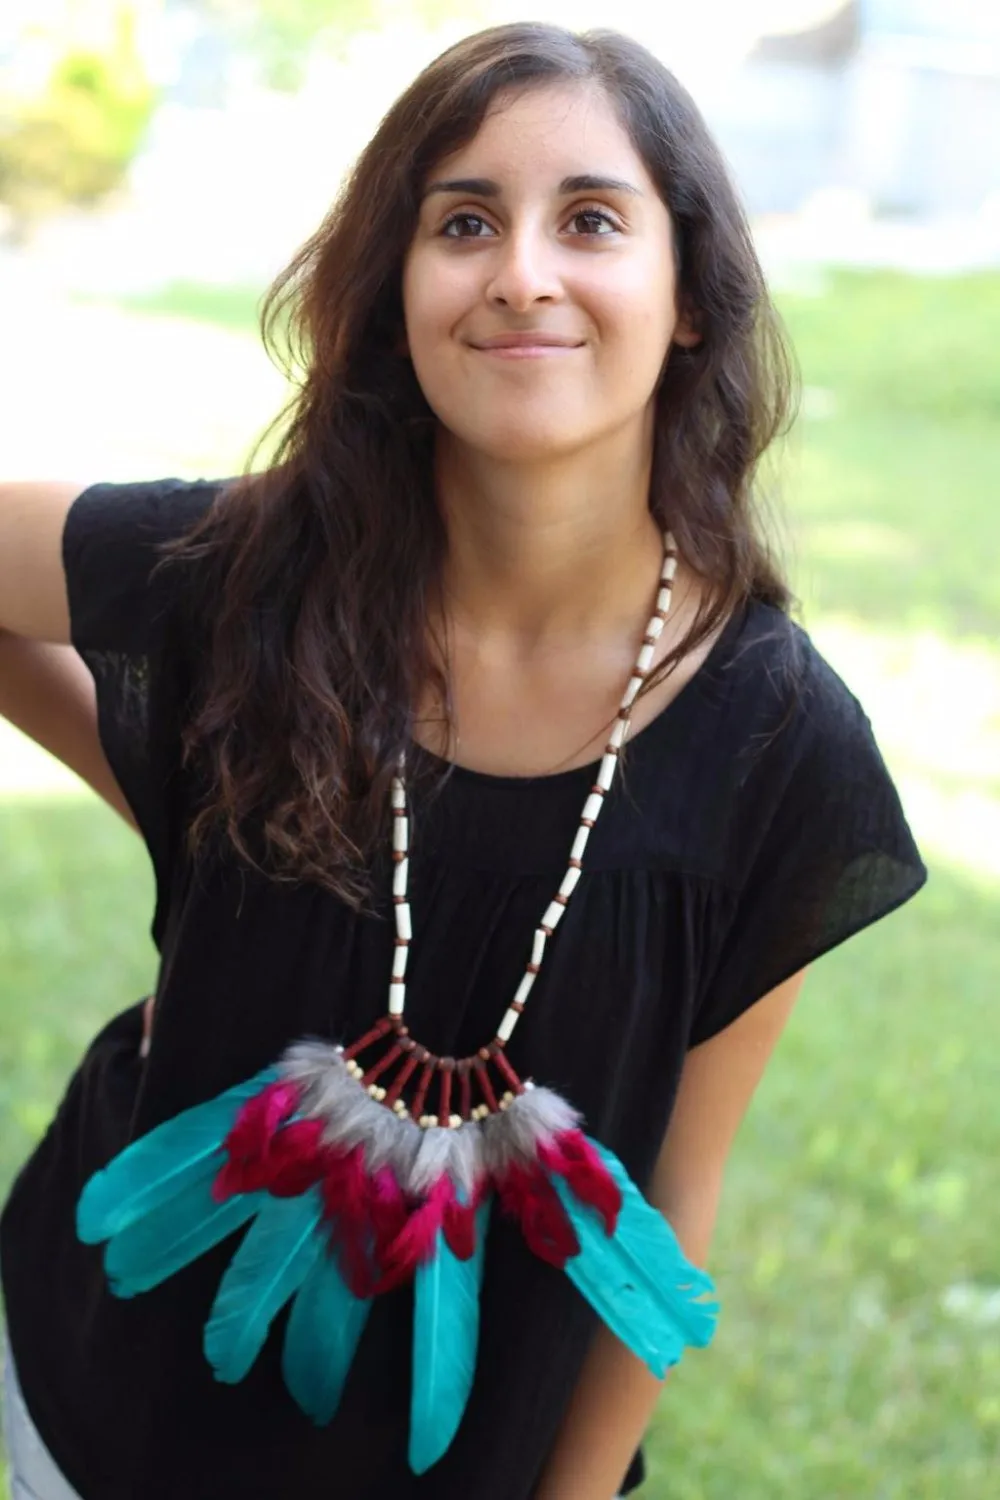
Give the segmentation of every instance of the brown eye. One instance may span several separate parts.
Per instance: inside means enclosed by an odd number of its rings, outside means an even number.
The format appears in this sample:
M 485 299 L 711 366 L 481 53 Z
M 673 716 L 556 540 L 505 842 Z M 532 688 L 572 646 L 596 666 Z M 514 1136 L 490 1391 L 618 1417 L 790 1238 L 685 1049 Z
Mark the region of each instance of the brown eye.
M 449 216 L 441 230 L 442 236 L 454 238 L 477 238 L 484 237 L 483 230 L 489 231 L 490 227 L 481 216 L 470 213 L 457 213 Z M 469 226 L 475 226 L 470 233 L 464 233 L 460 229 L 456 230 L 456 226 Z
M 576 211 L 571 222 L 584 225 L 582 232 L 585 236 L 596 237 L 608 231 L 617 232 L 618 226 L 609 214 L 597 209 L 588 208 Z

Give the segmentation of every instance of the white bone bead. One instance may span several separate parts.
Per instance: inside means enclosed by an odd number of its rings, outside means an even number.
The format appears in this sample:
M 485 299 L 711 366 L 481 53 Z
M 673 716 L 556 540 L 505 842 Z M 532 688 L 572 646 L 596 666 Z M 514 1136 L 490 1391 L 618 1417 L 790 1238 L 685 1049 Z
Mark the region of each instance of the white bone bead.
M 546 939 L 546 935 L 540 928 L 534 932 L 531 963 L 537 965 L 541 963 L 543 958 Z M 584 834 L 590 831 L 583 829 Z
M 622 710 L 629 709 L 632 705 L 642 684 L 642 678 L 633 675 L 630 679 L 628 684 L 620 706 Z
M 508 1009 L 504 1016 L 497 1033 L 498 1037 L 505 1041 L 509 1039 L 518 1021 L 518 1012 L 512 1009 Z
M 572 866 L 567 869 L 559 889 L 559 894 L 565 897 L 571 896 L 580 878 L 582 871 L 578 868 Z
M 393 875 L 393 895 L 398 896 L 405 896 L 407 890 L 408 868 L 408 858 L 405 858 L 395 865 Z
M 591 830 L 582 824 L 577 833 L 571 851 L 571 858 L 582 860 Z M 531 962 L 536 963 L 540 962 L 540 958 L 533 954 Z
M 517 1003 L 524 1004 L 527 1000 L 536 977 L 537 976 L 529 972 L 524 974 L 521 980 L 517 991 L 514 998 Z
M 592 792 L 588 797 L 585 803 L 582 815 L 582 818 L 590 820 L 596 820 L 600 813 L 603 802 L 603 798 L 600 793 Z
M 641 649 L 637 661 L 637 670 L 643 672 L 648 671 L 652 663 L 655 650 L 655 645 L 646 642 Z
M 661 587 L 658 593 L 657 600 L 657 612 L 665 613 L 670 609 L 672 590 L 668 587 Z
M 405 789 L 402 783 L 398 778 L 394 778 L 392 784 L 392 807 L 395 809 L 405 809 L 406 805 Z
M 409 903 L 404 902 L 396 905 L 396 928 L 398 936 L 408 941 L 412 940 L 412 923 Z
M 661 578 L 673 581 L 677 570 L 678 560 L 676 556 L 672 556 L 665 559 L 664 566 L 661 574 Z
M 399 946 L 394 948 L 393 966 L 392 971 L 393 979 L 398 980 L 402 980 L 405 975 L 409 950 L 408 946 Z
M 616 721 L 609 742 L 609 746 L 620 748 L 626 737 L 628 729 L 628 721 L 620 716 Z
M 654 615 L 648 623 L 646 630 L 646 634 L 658 638 L 662 633 L 665 623 L 664 619 L 658 615 Z
M 610 786 L 614 776 L 618 758 L 613 754 L 607 752 L 602 759 L 597 778 L 597 784 L 607 790 Z
M 390 983 L 389 1011 L 391 1015 L 402 1016 L 405 1008 L 405 983 L 395 981 Z
M 408 828 L 407 820 L 398 818 L 394 818 L 393 823 L 393 847 L 395 852 L 406 852 L 408 846 L 407 842 Z
M 543 919 L 543 925 L 553 930 L 557 925 L 563 914 L 564 908 L 559 902 L 552 901 L 547 909 Z

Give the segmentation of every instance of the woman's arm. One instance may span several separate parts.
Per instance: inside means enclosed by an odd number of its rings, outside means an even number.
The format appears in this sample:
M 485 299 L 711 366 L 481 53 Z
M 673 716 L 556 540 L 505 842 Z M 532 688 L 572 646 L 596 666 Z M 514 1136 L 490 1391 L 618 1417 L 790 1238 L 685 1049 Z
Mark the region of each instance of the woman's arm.
M 0 628 L 0 714 L 80 776 L 135 829 L 136 823 L 101 747 L 97 727 L 96 696 L 92 676 L 75 650 L 69 646 L 30 640 Z
M 688 1052 L 669 1126 L 657 1163 L 650 1196 L 668 1219 L 688 1259 L 700 1267 L 705 1264 L 722 1191 L 725 1164 L 739 1127 L 805 978 L 804 968 L 757 1002 L 726 1029 Z M 594 1338 L 534 1500 L 612 1500 L 646 1431 L 664 1385 L 601 1323 Z

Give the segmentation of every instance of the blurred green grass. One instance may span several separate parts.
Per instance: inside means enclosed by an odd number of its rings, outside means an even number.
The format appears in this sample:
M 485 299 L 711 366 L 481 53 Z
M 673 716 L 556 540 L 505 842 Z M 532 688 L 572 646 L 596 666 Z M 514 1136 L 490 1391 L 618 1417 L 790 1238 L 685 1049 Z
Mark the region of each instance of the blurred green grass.
M 995 1188 L 1000 1131 L 996 1102 L 1000 944 L 997 886 L 940 864 L 917 900 L 818 964 L 753 1104 L 733 1155 L 711 1263 L 726 1310 L 712 1349 L 690 1355 L 668 1383 L 647 1446 L 650 1500 L 982 1500 L 996 1492 L 1000 1461 L 1000 1344 L 988 1297 L 1000 1284 L 1000 1209 Z M 998 639 L 1000 583 L 989 562 L 1000 554 L 995 494 L 1000 473 L 1000 351 L 990 329 L 1000 325 L 1000 274 L 927 280 L 884 273 L 835 272 L 818 297 L 787 293 L 779 300 L 800 356 L 807 392 L 803 418 L 789 445 L 785 505 L 793 548 L 793 576 L 810 618 L 839 614 L 869 626 Z M 136 1000 L 152 979 L 151 882 L 143 849 L 111 812 L 89 802 L 0 805 L 0 1194 L 42 1131 L 87 1040 L 111 1014 Z M 141 310 L 253 330 L 258 291 L 176 285 Z

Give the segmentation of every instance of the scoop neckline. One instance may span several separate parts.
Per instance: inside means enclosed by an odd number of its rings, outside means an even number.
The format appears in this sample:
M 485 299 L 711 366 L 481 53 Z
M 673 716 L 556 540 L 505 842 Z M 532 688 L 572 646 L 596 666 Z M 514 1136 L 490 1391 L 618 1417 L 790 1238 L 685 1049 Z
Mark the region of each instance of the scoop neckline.
M 447 772 L 448 780 L 456 780 L 471 785 L 516 789 L 544 786 L 549 787 L 587 778 L 594 781 L 604 753 L 588 763 L 562 771 L 524 775 L 490 773 L 450 761 L 419 745 L 420 752 L 430 763 Z M 749 609 L 749 601 L 745 601 L 733 610 L 701 665 L 676 694 L 643 729 L 628 737 L 627 743 L 632 750 L 670 720 L 684 703 L 701 693 L 706 677 L 710 675 L 723 653 L 741 632 Z

